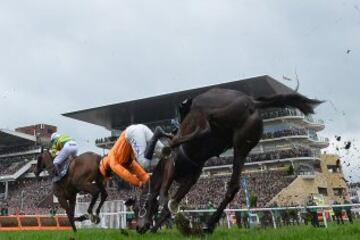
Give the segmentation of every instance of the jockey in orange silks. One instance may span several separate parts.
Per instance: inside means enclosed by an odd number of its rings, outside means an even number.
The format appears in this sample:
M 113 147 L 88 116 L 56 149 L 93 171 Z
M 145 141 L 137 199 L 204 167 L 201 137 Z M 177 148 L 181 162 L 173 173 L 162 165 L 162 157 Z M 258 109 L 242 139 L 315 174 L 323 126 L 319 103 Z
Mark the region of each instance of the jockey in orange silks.
M 122 179 L 134 186 L 139 187 L 146 183 L 149 179 L 149 175 L 143 168 L 150 170 L 151 164 L 151 160 L 154 150 L 159 157 L 164 146 L 158 139 L 162 136 L 170 136 L 159 127 L 157 127 L 154 133 L 146 126 L 142 124 L 135 124 L 128 127 L 123 131 L 118 139 L 107 155 L 102 160 L 100 164 L 100 171 L 104 176 L 108 176 L 108 171 L 111 170 Z

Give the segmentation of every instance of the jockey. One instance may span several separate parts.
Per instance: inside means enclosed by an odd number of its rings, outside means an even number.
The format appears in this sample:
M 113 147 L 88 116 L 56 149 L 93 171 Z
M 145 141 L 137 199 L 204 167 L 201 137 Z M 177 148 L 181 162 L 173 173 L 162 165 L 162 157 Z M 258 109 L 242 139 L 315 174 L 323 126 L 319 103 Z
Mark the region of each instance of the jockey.
M 180 127 L 180 123 L 175 119 L 171 119 L 170 126 L 170 130 L 173 135 L 175 135 L 178 131 Z
M 53 162 L 54 166 L 54 174 L 58 177 L 53 180 L 55 181 L 60 180 L 61 176 L 60 175 L 61 168 L 64 164 L 63 163 L 68 160 L 69 156 L 76 156 L 78 151 L 78 147 L 76 142 L 70 137 L 66 135 L 62 135 L 56 132 L 51 135 L 51 148 L 50 152 L 53 158 L 54 158 Z
M 151 159 L 153 154 L 160 156 L 164 146 L 158 139 L 163 136 L 173 137 L 171 136 L 173 135 L 165 133 L 159 126 L 155 129 L 154 133 L 146 126 L 142 124 L 135 124 L 129 126 L 123 131 L 118 139 L 107 155 L 102 160 L 100 164 L 100 170 L 103 175 L 107 176 L 108 170 L 111 170 L 122 179 L 134 186 L 139 187 L 146 183 L 149 178 L 149 174 L 144 169 L 150 170 L 151 166 Z

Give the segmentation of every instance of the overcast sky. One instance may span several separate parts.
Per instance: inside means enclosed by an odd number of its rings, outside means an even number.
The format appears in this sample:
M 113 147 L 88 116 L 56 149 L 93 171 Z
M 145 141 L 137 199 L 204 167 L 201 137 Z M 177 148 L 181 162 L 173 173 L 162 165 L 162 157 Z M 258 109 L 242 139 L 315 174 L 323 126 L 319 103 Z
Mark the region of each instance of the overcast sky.
M 292 1 L 254 0 L 215 1 L 211 0 L 153 1 L 90 1 L 33 1 L 0 1 L 0 128 L 10 128 L 37 123 L 47 123 L 57 125 L 60 132 L 70 134 L 80 143 L 82 151 L 91 150 L 101 152 L 94 147 L 94 139 L 108 135 L 108 131 L 97 126 L 62 117 L 62 113 L 197 87 L 266 74 L 293 88 L 297 83 L 286 80 L 282 76 L 295 79 L 295 71 L 300 79 L 300 92 L 307 96 L 329 101 L 317 109 L 317 117 L 326 121 L 326 129 L 319 134 L 334 140 L 334 135 L 342 135 L 344 140 L 355 140 L 354 145 L 360 150 L 360 113 L 359 109 L 360 97 L 360 1 L 348 0 L 341 1 L 313 0 Z M 346 155 L 344 160 L 352 163 L 346 170 L 347 175 L 359 180 L 359 154 L 353 147 L 349 152 L 341 151 L 340 155 Z

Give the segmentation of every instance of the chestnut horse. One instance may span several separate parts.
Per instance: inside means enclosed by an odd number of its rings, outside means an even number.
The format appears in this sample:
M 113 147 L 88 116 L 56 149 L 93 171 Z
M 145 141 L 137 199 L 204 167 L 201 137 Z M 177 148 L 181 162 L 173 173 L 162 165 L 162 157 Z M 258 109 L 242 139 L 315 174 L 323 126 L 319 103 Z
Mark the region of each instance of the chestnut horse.
M 314 108 L 323 101 L 316 100 L 307 98 L 295 92 L 290 94 L 279 94 L 268 97 L 254 98 L 236 90 L 213 88 L 191 100 L 186 102 L 187 109 L 180 111 L 182 120 L 179 131 L 172 141 L 173 153 L 161 160 L 150 179 L 150 187 L 144 189 L 139 201 L 127 201 L 128 205 L 133 204 L 137 222 L 137 229 L 139 233 L 145 233 L 151 226 L 154 214 L 158 211 L 159 204 L 163 206 L 160 217 L 151 231 L 156 231 L 166 219 L 178 210 L 178 205 L 191 188 L 197 181 L 207 160 L 214 156 L 218 156 L 230 148 L 234 148 L 233 165 L 233 172 L 223 200 L 208 220 L 204 229 L 207 233 L 212 233 L 224 210 L 228 203 L 232 201 L 235 195 L 240 190 L 240 175 L 248 154 L 259 142 L 263 133 L 263 120 L 258 110 L 269 108 L 284 107 L 288 106 L 297 108 L 305 114 L 313 113 Z M 169 201 L 168 191 L 173 181 L 179 182 L 179 187 Z
M 103 177 L 99 170 L 99 166 L 101 159 L 100 155 L 90 152 L 86 152 L 70 160 L 68 171 L 66 176 L 65 176 L 58 182 L 53 183 L 53 192 L 57 198 L 62 208 L 64 208 L 74 232 L 76 231 L 75 221 L 83 221 L 89 218 L 93 223 L 100 223 L 99 213 L 102 206 L 108 195 L 104 185 L 105 182 Z M 47 170 L 52 176 L 54 167 L 53 160 L 49 151 L 42 148 L 37 160 L 37 164 L 34 173 L 37 178 L 43 170 Z M 80 192 L 85 192 L 92 195 L 92 199 L 88 209 L 88 215 L 83 215 L 76 218 L 74 216 L 76 200 L 76 195 Z M 96 211 L 96 215 L 93 215 L 93 208 L 98 198 L 99 194 L 101 194 L 101 199 Z

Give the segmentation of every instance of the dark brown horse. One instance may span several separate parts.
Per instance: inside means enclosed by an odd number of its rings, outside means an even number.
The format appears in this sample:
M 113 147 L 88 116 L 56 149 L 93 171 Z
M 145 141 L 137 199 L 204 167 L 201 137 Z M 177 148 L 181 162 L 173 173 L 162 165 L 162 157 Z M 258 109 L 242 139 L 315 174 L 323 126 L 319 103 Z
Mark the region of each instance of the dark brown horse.
M 90 152 L 86 152 L 71 160 L 67 175 L 61 180 L 59 182 L 53 183 L 53 192 L 57 198 L 62 208 L 64 208 L 74 232 L 76 231 L 75 221 L 83 221 L 89 218 L 92 222 L 99 223 L 100 221 L 99 214 L 102 206 L 108 195 L 105 189 L 103 177 L 99 170 L 99 166 L 101 159 L 100 155 Z M 80 192 L 85 192 L 92 195 L 92 199 L 88 209 L 88 215 L 83 215 L 76 218 L 74 216 L 76 200 L 76 195 Z M 51 175 L 54 168 L 53 161 L 49 151 L 42 149 L 40 155 L 38 156 L 37 163 L 34 174 L 38 177 L 43 170 L 47 170 Z M 101 193 L 101 199 L 96 211 L 96 215 L 93 215 L 93 208 L 99 195 Z
M 180 202 L 198 180 L 205 162 L 210 158 L 219 155 L 230 148 L 234 148 L 233 171 L 224 199 L 206 223 L 205 231 L 211 233 L 228 203 L 232 200 L 240 188 L 240 174 L 248 154 L 259 142 L 263 133 L 263 121 L 258 110 L 269 108 L 291 106 L 299 109 L 305 114 L 312 114 L 315 106 L 321 103 L 321 101 L 309 99 L 297 93 L 271 96 L 267 97 L 253 98 L 239 91 L 224 89 L 212 89 L 192 99 L 188 106 L 188 110 L 183 112 L 183 118 L 179 131 L 172 141 L 173 153 L 169 156 L 161 160 L 150 179 L 150 188 L 145 188 L 139 201 L 127 202 L 134 205 L 134 210 L 137 217 L 137 232 L 144 233 L 150 228 L 153 216 L 157 211 L 159 204 L 163 206 L 159 219 L 151 230 L 156 231 L 167 218 L 171 216 L 171 212 L 176 212 Z M 174 179 L 180 186 L 169 201 L 168 197 L 168 191 Z M 156 199 L 160 195 L 160 203 Z

